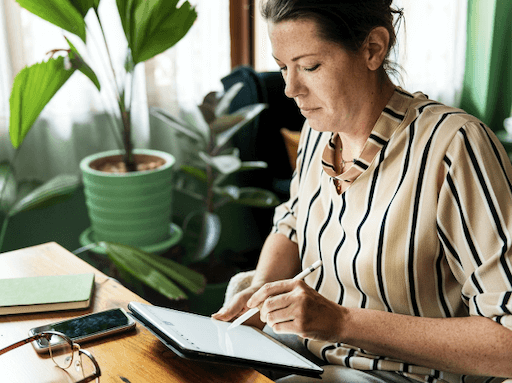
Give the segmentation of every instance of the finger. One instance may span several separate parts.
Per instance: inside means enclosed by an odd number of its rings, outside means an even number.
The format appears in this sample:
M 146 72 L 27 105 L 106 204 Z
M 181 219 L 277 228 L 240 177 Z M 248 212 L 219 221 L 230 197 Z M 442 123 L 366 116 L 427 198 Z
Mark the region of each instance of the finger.
M 279 322 L 292 320 L 294 317 L 291 306 L 293 305 L 292 295 L 289 293 L 285 293 L 280 295 L 267 298 L 260 311 L 260 319 L 263 320 L 263 319 L 271 326 Z
M 213 314 L 212 313 L 212 318 L 218 320 L 225 321 L 229 321 L 236 316 L 236 310 L 234 310 L 230 307 L 222 307 L 219 311 Z
M 295 321 L 291 320 L 289 321 L 285 321 L 276 323 L 271 326 L 274 333 L 279 334 L 296 334 L 298 335 L 295 323 Z
M 300 310 L 300 305 L 297 305 L 297 302 L 293 301 L 293 296 L 289 295 L 288 300 L 290 300 L 289 305 L 280 309 L 269 312 L 266 317 L 268 325 L 273 329 L 275 333 L 290 333 L 300 335 L 301 333 L 301 325 L 303 322 L 303 318 L 301 318 L 301 312 L 304 310 Z
M 294 320 L 294 316 L 290 314 L 290 309 L 291 308 L 287 307 L 282 309 L 273 311 L 266 314 L 265 318 L 266 324 L 273 328 L 278 324 L 291 322 Z
M 247 306 L 250 308 L 256 307 L 262 305 L 269 297 L 279 295 L 291 291 L 295 285 L 295 281 L 289 280 L 284 280 L 275 282 L 267 283 L 264 285 L 257 291 L 254 294 L 247 302 Z
M 229 321 L 242 314 L 248 310 L 244 302 L 245 300 L 244 298 L 235 296 L 229 303 L 221 308 L 218 312 L 213 314 L 211 318 L 217 319 L 215 320 Z
M 279 295 L 268 297 L 260 307 L 261 314 L 265 316 L 274 311 L 283 309 L 289 306 L 292 302 L 290 298 L 290 293 L 284 293 Z
M 233 296 L 228 303 L 223 306 L 218 312 L 212 315 L 214 319 L 226 321 L 230 321 L 234 319 L 242 314 L 248 310 L 246 303 L 249 298 L 258 290 L 259 286 L 251 286 L 239 292 Z

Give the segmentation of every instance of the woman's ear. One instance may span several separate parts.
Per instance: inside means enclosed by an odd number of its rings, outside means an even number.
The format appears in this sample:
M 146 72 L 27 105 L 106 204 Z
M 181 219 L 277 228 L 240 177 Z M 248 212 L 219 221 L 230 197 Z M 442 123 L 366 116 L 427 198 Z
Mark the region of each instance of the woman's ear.
M 390 38 L 388 30 L 384 27 L 380 26 L 375 28 L 369 33 L 365 46 L 367 63 L 368 69 L 374 71 L 380 68 L 388 52 Z

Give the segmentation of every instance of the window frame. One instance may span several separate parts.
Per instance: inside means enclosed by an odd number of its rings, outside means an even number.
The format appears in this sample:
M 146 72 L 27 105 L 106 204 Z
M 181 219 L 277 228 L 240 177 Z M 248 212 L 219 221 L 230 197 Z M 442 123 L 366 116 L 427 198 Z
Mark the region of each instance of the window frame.
M 255 32 L 254 27 L 254 20 L 255 0 L 230 0 L 230 28 L 231 50 L 231 65 L 232 69 L 244 65 L 254 67 L 255 62 L 254 43 Z

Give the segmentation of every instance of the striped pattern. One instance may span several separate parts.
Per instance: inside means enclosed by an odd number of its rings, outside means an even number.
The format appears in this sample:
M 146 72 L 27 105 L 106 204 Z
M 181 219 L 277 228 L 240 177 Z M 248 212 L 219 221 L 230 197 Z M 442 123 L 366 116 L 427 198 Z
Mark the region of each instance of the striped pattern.
M 489 317 L 512 330 L 512 167 L 506 153 L 492 132 L 478 120 L 458 109 L 451 108 L 427 99 L 422 93 L 410 94 L 398 88 L 382 113 L 359 158 L 344 174 L 336 174 L 334 163 L 334 141 L 338 135 L 314 131 L 305 123 L 299 147 L 296 172 L 293 177 L 290 200 L 276 209 L 273 232 L 283 233 L 298 244 L 304 268 L 320 258 L 323 262 L 322 271 L 306 278 L 307 283 L 329 299 L 345 306 L 372 309 L 417 316 L 448 317 L 475 315 Z M 503 381 L 466 377 L 416 366 L 370 353 L 347 345 L 308 341 L 306 346 L 318 356 L 331 363 L 362 369 L 378 369 L 400 371 L 421 381 L 432 382 L 458 382 Z M 350 188 L 339 196 L 335 189 L 334 178 L 351 181 Z

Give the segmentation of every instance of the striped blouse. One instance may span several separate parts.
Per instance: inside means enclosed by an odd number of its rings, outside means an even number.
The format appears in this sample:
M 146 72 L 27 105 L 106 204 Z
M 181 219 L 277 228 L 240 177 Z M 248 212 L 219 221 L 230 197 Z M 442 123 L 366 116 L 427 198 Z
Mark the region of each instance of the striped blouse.
M 306 122 L 301 135 L 295 172 L 292 179 L 290 200 L 276 209 L 273 231 L 285 235 L 298 244 L 302 265 L 306 267 L 321 258 L 324 268 L 305 279 L 308 284 L 329 299 L 347 307 L 358 307 L 424 317 L 454 317 L 477 315 L 490 318 L 512 330 L 512 167 L 508 156 L 495 136 L 481 121 L 459 109 L 451 108 L 429 99 L 421 93 L 410 94 L 398 87 L 377 122 L 360 155 L 346 172 L 337 175 L 334 164 L 334 148 L 339 135 L 312 130 Z M 339 364 L 358 369 L 373 369 L 401 371 L 407 376 L 427 382 L 458 382 L 503 381 L 458 375 L 414 365 L 371 353 L 347 344 L 305 340 L 305 344 L 313 353 L 331 364 Z M 340 195 L 336 192 L 336 179 L 350 181 L 350 187 Z

